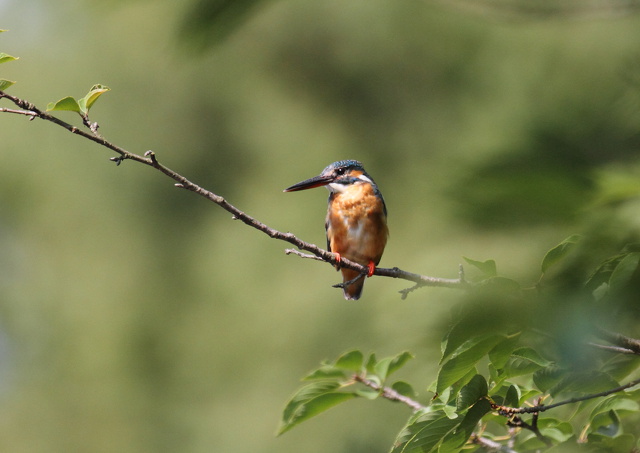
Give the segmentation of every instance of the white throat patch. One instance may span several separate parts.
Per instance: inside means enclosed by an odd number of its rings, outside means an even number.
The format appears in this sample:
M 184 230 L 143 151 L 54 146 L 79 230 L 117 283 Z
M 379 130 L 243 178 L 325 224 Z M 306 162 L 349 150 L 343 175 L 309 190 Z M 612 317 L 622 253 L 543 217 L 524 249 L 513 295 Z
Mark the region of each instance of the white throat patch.
M 348 185 L 344 184 L 335 183 L 331 183 L 326 185 L 327 189 L 331 192 L 338 193 L 346 192 Z M 373 183 L 370 178 L 364 175 L 360 175 L 356 177 L 360 181 L 372 184 L 374 184 Z
M 340 193 L 345 191 L 347 187 L 345 184 L 333 183 L 331 183 L 326 186 L 329 191 L 332 192 L 336 192 Z

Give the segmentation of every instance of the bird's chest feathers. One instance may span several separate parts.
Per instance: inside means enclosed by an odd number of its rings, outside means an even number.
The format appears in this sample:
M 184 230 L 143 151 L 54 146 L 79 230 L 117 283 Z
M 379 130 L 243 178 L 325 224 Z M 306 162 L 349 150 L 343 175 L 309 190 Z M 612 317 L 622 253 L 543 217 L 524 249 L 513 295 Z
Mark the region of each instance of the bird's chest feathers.
M 348 254 L 352 249 L 367 249 L 371 247 L 378 248 L 376 244 L 385 245 L 387 233 L 386 221 L 382 200 L 376 194 L 371 184 L 355 184 L 347 187 L 344 191 L 334 193 L 331 199 L 327 219 L 327 230 L 332 250 Z

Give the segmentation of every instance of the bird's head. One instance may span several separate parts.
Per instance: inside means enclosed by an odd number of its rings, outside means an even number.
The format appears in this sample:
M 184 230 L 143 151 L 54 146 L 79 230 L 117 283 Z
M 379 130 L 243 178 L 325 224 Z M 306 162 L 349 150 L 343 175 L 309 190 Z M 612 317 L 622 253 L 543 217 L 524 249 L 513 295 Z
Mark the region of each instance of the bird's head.
M 358 183 L 368 183 L 375 186 L 374 182 L 364 169 L 361 163 L 355 160 L 344 160 L 333 163 L 325 168 L 320 175 L 316 176 L 293 185 L 285 189 L 284 192 L 290 192 L 309 189 L 317 187 L 325 186 L 332 192 L 343 192 L 350 185 Z

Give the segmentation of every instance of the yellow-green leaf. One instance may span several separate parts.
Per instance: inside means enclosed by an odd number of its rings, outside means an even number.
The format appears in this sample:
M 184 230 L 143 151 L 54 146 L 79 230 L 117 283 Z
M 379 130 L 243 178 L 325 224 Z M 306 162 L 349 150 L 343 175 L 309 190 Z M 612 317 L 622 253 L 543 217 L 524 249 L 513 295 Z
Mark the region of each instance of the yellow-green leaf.
M 76 100 L 72 97 L 68 96 L 56 102 L 49 103 L 47 106 L 47 111 L 74 111 L 80 113 L 81 109 Z
M 79 106 L 82 113 L 88 113 L 92 106 L 100 96 L 110 90 L 110 88 L 106 86 L 99 84 L 95 84 L 90 90 L 83 98 L 78 101 Z
M 0 63 L 4 63 L 16 60 L 18 59 L 18 57 L 14 57 L 5 53 L 1 53 L 0 51 Z
M 5 90 L 14 84 L 16 83 L 13 81 L 8 80 L 4 79 L 0 79 L 0 90 Z

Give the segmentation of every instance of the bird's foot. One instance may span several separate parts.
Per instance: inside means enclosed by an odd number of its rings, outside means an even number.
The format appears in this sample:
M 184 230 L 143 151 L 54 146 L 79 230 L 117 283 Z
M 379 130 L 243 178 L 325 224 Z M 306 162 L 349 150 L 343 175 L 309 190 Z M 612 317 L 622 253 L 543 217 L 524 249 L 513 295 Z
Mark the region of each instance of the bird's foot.
M 340 265 L 342 257 L 341 257 L 340 253 L 334 253 L 334 256 L 336 260 L 336 263 L 335 268 L 339 270 L 341 266 Z
M 368 266 L 368 270 L 367 277 L 371 277 L 374 273 L 376 268 L 374 263 L 373 261 L 369 261 Z

